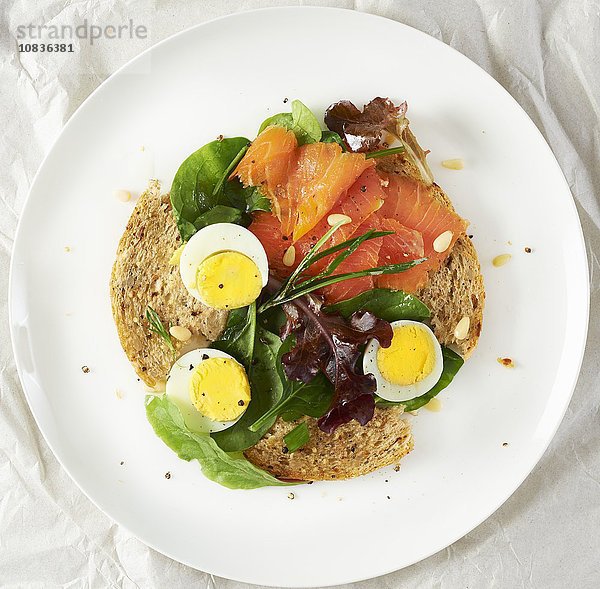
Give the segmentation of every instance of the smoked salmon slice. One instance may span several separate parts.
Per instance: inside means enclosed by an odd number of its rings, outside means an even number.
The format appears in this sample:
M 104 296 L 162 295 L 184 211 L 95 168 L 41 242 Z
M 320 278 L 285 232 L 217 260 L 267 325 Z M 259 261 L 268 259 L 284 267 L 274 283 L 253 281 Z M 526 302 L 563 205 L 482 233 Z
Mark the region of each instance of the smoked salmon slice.
M 294 133 L 278 126 L 271 126 L 264 130 L 252 143 L 232 175 L 240 178 L 244 186 L 258 186 L 270 200 L 273 213 L 281 222 L 283 236 L 291 236 L 295 243 L 317 225 L 365 170 L 374 166 L 373 161 L 366 159 L 363 153 L 345 153 L 337 143 L 314 143 L 298 146 Z
M 352 220 L 338 229 L 323 247 L 325 248 L 334 246 L 352 237 L 366 220 L 382 206 L 385 196 L 379 176 L 374 168 L 367 168 L 349 189 L 346 194 L 341 197 L 338 202 L 318 224 L 295 243 L 297 255 L 305 256 L 313 246 L 331 227 L 328 222 L 327 217 L 334 214 L 340 214 L 348 217 Z M 324 259 L 314 265 L 320 270 L 325 266 L 328 260 Z
M 342 262 L 335 271 L 334 275 L 377 267 L 383 238 L 377 238 L 362 243 L 356 251 Z M 323 293 L 328 304 L 333 304 L 337 302 L 351 298 L 374 287 L 374 278 L 371 276 L 354 278 L 337 283 L 324 288 Z
M 427 260 L 411 269 L 402 273 L 378 276 L 376 280 L 376 286 L 398 289 L 413 293 L 426 284 L 429 272 L 438 269 L 451 250 L 458 237 L 466 230 L 468 223 L 453 211 L 434 197 L 429 187 L 406 176 L 392 174 L 383 178 L 388 182 L 385 201 L 377 214 L 389 223 L 394 222 L 420 233 L 422 237 L 423 253 Z M 445 232 L 450 238 L 443 251 L 439 252 L 434 247 L 434 241 Z M 383 247 L 384 258 L 379 263 L 397 263 L 393 260 L 389 261 L 384 257 L 388 254 L 388 248 Z M 397 249 L 390 244 L 390 251 Z M 398 236 L 404 235 L 397 232 Z
M 293 242 L 297 241 L 317 225 L 330 211 L 343 193 L 349 189 L 366 169 L 373 166 L 373 162 L 365 159 L 364 154 L 344 153 L 338 143 L 314 143 L 304 145 L 298 148 L 297 160 L 287 185 L 289 201 L 294 203 L 297 212 L 296 219 L 292 219 L 293 231 Z M 290 228 L 284 225 L 283 230 L 285 235 Z
M 271 212 L 257 212 L 253 214 L 253 221 L 249 227 L 249 229 L 259 240 L 263 246 L 267 255 L 270 270 L 273 275 L 281 279 L 289 275 L 301 260 L 301 256 L 296 256 L 294 264 L 287 266 L 282 262 L 286 251 L 291 244 L 291 240 L 282 234 L 280 221 Z
M 251 144 L 246 153 L 234 171 L 232 177 L 237 175 L 244 186 L 260 186 L 262 191 L 270 199 L 272 211 L 280 221 L 290 218 L 292 212 L 288 198 L 286 186 L 296 154 L 297 146 L 297 141 L 293 132 L 279 126 L 270 126 L 265 129 Z
M 245 185 L 260 186 L 271 200 L 273 213 L 261 212 L 255 214 L 250 229 L 259 239 L 265 248 L 272 273 L 281 279 L 288 276 L 314 245 L 330 228 L 328 217 L 332 214 L 346 215 L 351 221 L 340 227 L 322 248 L 331 247 L 371 229 L 394 232 L 389 235 L 365 242 L 335 270 L 337 274 L 425 258 L 424 262 L 402 273 L 352 279 L 325 288 L 323 293 L 328 304 L 352 297 L 376 286 L 415 293 L 426 284 L 430 272 L 438 269 L 458 238 L 466 230 L 467 222 L 435 197 L 431 187 L 403 175 L 379 173 L 363 154 L 343 152 L 336 143 L 313 143 L 298 147 L 293 133 L 275 125 L 266 129 L 252 144 L 235 171 Z M 307 274 L 314 275 L 325 268 L 330 259 L 324 259 L 307 268 Z M 293 244 L 293 254 L 283 262 L 285 254 Z
M 360 229 L 361 234 L 372 228 L 381 231 L 388 231 L 392 233 L 381 238 L 382 240 L 378 264 L 380 266 L 384 265 L 401 263 L 424 257 L 424 244 L 422 235 L 419 231 L 406 227 L 393 218 L 382 218 L 379 213 L 374 213 Z

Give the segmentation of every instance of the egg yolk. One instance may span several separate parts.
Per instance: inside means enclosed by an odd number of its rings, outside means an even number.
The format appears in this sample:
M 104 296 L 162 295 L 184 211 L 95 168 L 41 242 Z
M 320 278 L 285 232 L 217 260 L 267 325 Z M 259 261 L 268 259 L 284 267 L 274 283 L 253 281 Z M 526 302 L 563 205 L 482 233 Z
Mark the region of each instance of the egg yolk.
M 233 251 L 223 251 L 208 257 L 198 267 L 196 278 L 196 287 L 203 301 L 209 306 L 216 309 L 234 309 L 247 306 L 257 299 L 262 289 L 262 281 L 260 271 L 253 260 L 241 253 Z
M 433 370 L 435 363 L 435 349 L 429 332 L 414 325 L 403 325 L 394 328 L 391 346 L 387 348 L 379 348 L 377 355 L 377 363 L 382 376 L 391 383 L 403 386 L 414 384 L 426 378 Z
M 197 410 L 205 416 L 214 421 L 224 422 L 236 420 L 246 409 L 251 398 L 250 387 L 246 373 L 243 367 L 234 360 L 227 358 L 210 358 L 198 364 L 191 375 L 189 390 L 192 403 Z

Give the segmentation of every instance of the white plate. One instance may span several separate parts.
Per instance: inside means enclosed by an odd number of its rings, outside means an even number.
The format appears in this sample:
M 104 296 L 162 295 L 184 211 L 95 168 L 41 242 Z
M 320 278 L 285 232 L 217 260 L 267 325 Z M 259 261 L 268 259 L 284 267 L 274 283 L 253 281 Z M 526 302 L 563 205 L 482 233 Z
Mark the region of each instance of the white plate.
M 20 376 L 33 413 L 49 445 L 71 476 L 99 507 L 149 545 L 179 561 L 228 578 L 275 586 L 316 586 L 356 581 L 402 568 L 446 547 L 481 523 L 510 496 L 539 460 L 560 422 L 576 382 L 585 341 L 588 309 L 587 267 L 581 230 L 569 189 L 547 144 L 520 107 L 496 82 L 465 57 L 432 38 L 395 22 L 355 12 L 315 8 L 286 8 L 239 14 L 190 29 L 152 48 L 106 81 L 73 116 L 38 172 L 24 211 L 15 244 L 10 290 L 11 331 Z M 444 407 L 440 414 L 423 411 L 413 419 L 417 446 L 398 472 L 388 469 L 352 481 L 315 484 L 294 489 L 295 500 L 288 500 L 289 489 L 273 488 L 247 492 L 226 490 L 204 479 L 197 464 L 181 462 L 153 433 L 144 416 L 143 391 L 120 348 L 110 312 L 108 281 L 116 246 L 133 206 L 114 199 L 114 189 L 141 190 L 149 176 L 161 178 L 167 190 L 179 164 L 189 153 L 221 133 L 252 136 L 265 116 L 286 109 L 282 99 L 298 97 L 318 113 L 335 100 L 346 97 L 360 104 L 377 95 L 408 101 L 412 129 L 431 153 L 429 160 L 439 183 L 448 191 L 461 214 L 470 220 L 487 287 L 485 323 L 479 347 L 450 388 L 441 395 Z M 464 157 L 464 171 L 445 170 L 439 160 Z M 492 257 L 512 252 L 512 261 L 502 268 L 491 267 Z M 517 366 L 511 370 L 498 365 L 497 356 L 512 356 Z

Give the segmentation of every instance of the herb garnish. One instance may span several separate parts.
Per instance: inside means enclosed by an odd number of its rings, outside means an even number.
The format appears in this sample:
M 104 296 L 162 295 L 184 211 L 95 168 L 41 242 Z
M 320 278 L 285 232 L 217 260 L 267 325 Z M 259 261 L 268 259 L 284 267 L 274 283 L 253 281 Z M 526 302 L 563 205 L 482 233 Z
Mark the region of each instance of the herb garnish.
M 161 337 L 173 354 L 176 354 L 176 350 L 174 346 L 170 335 L 167 329 L 166 329 L 157 313 L 152 307 L 148 306 L 146 310 L 145 317 L 149 324 L 150 331 Z
M 398 146 L 397 147 L 389 148 L 370 152 L 365 155 L 365 159 L 370 159 L 388 156 L 405 152 L 405 146 Z
M 345 221 L 340 221 L 324 234 L 317 242 L 275 294 L 264 302 L 258 310 L 259 314 L 274 306 L 283 304 L 308 294 L 314 291 L 339 282 L 359 277 L 399 273 L 407 270 L 424 261 L 424 258 L 397 264 L 392 264 L 358 271 L 332 275 L 333 271 L 347 258 L 355 252 L 361 244 L 366 241 L 394 233 L 387 231 L 376 231 L 372 229 L 361 235 L 321 251 L 322 246 L 326 243 L 337 229 L 343 225 Z M 342 251 L 330 261 L 324 270 L 312 277 L 301 280 L 301 275 L 315 262 Z
M 305 421 L 303 421 L 284 436 L 284 443 L 289 453 L 293 453 L 305 445 L 309 441 L 310 437 L 308 427 Z

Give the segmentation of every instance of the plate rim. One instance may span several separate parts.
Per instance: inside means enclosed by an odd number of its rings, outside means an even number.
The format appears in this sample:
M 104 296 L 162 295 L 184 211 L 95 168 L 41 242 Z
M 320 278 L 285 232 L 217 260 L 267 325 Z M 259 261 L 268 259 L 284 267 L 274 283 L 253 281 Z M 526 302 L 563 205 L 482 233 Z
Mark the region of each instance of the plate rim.
M 171 559 L 203 573 L 222 577 L 238 582 L 254 584 L 265 584 L 260 580 L 250 580 L 240 577 L 226 575 L 216 570 L 198 569 L 196 565 L 172 555 L 169 550 L 157 547 L 154 543 L 146 540 L 122 524 L 110 514 L 110 509 L 103 507 L 77 480 L 63 462 L 53 443 L 49 441 L 45 432 L 40 426 L 38 412 L 34 407 L 24 384 L 22 365 L 23 361 L 17 353 L 14 314 L 15 264 L 14 255 L 21 237 L 23 223 L 40 175 L 53 151 L 63 135 L 80 116 L 85 106 L 115 78 L 128 68 L 145 57 L 157 48 L 193 31 L 223 20 L 241 18 L 250 13 L 293 12 L 298 11 L 319 13 L 330 12 L 355 13 L 358 18 L 384 20 L 411 31 L 454 53 L 474 66 L 504 94 L 524 116 L 524 120 L 538 137 L 559 172 L 562 184 L 570 196 L 569 204 L 575 214 L 578 230 L 578 244 L 583 254 L 579 262 L 582 285 L 581 299 L 585 301 L 581 323 L 578 327 L 583 335 L 576 354 L 578 358 L 576 376 L 563 400 L 563 404 L 551 434 L 541 446 L 530 467 L 516 485 L 478 521 L 453 537 L 452 541 L 436 547 L 421 557 L 398 568 L 394 566 L 377 572 L 369 576 L 349 576 L 330 582 L 307 585 L 303 587 L 331 587 L 341 584 L 359 582 L 385 575 L 407 568 L 430 557 L 458 541 L 478 527 L 500 509 L 520 487 L 538 464 L 556 435 L 569 405 L 578 382 L 584 357 L 589 328 L 590 296 L 589 264 L 585 238 L 575 199 L 561 167 L 551 147 L 538 127 L 517 100 L 486 70 L 466 55 L 439 39 L 421 30 L 391 18 L 350 8 L 299 5 L 295 6 L 277 6 L 232 12 L 188 27 L 157 42 L 129 60 L 114 71 L 85 98 L 64 124 L 43 157 L 29 187 L 15 230 L 10 260 L 8 286 L 8 318 L 12 352 L 22 392 L 38 429 L 58 463 L 88 500 L 108 518 L 122 527 L 146 546 Z M 299 587 L 292 583 L 278 584 L 283 587 Z

